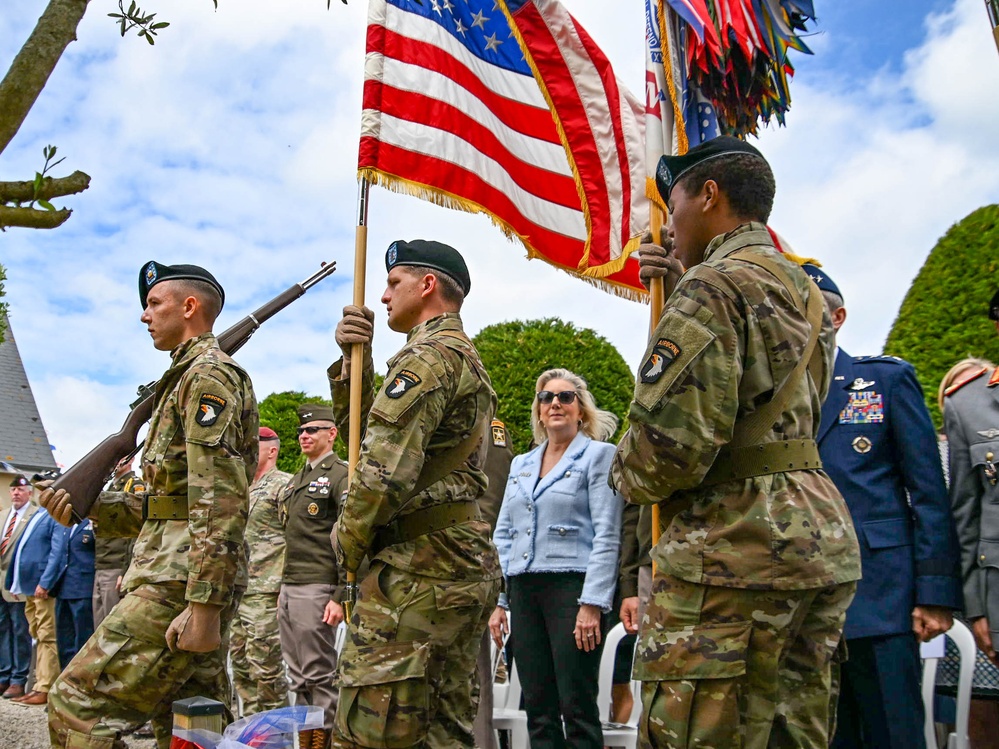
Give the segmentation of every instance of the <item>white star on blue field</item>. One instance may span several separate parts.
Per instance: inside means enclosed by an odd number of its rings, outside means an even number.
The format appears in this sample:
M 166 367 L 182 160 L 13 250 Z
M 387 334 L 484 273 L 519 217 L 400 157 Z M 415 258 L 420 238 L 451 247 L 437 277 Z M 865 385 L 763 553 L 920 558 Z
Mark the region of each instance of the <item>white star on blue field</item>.
M 327 9 L 324 1 L 220 0 L 217 13 L 209 0 L 147 0 L 142 8 L 169 22 L 153 48 L 133 34 L 123 39 L 107 14 L 118 9 L 114 0 L 91 0 L 85 20 L 24 125 L 0 160 L 0 180 L 30 179 L 43 162 L 42 147 L 53 143 L 66 158 L 56 174 L 85 170 L 94 180 L 85 194 L 54 202 L 75 210 L 67 224 L 50 232 L 11 229 L 0 236 L 11 322 L 57 461 L 68 465 L 122 423 L 136 386 L 159 377 L 169 362 L 165 353 L 155 352 L 139 318 L 137 274 L 146 261 L 199 263 L 211 269 L 227 289 L 220 330 L 329 260 L 337 260 L 339 271 L 261 329 L 236 357 L 251 372 L 259 398 L 284 389 L 328 396 L 325 369 L 337 355 L 332 329 L 351 296 L 366 3 L 356 0 Z M 850 314 L 840 340 L 855 355 L 878 353 L 909 284 L 940 235 L 975 208 L 999 201 L 999 149 L 993 136 L 999 117 L 999 58 L 982 0 L 814 0 L 819 23 L 806 41 L 816 55 L 790 54 L 795 70 L 786 129 L 766 128 L 757 143 L 773 164 L 779 189 L 771 223 L 799 253 L 818 258 L 843 291 Z M 474 282 L 463 316 L 470 334 L 493 322 L 555 316 L 595 329 L 613 342 L 637 370 L 645 350 L 648 309 L 590 287 L 538 261 L 532 263 L 487 220 L 372 188 L 366 298 L 376 312 L 375 361 L 380 366 L 404 341 L 387 329 L 381 304 L 385 249 L 393 239 L 434 238 L 463 250 Z M 644 3 L 640 0 L 567 0 L 566 5 L 613 61 L 619 78 L 638 94 L 644 89 Z M 42 0 L 19 0 L 0 13 L 0 70 L 5 71 L 45 5 Z M 479 35 L 491 55 L 518 52 L 516 42 L 469 15 L 453 33 Z M 424 0 L 427 13 L 452 18 L 468 5 L 461 0 Z M 492 0 L 472 3 L 484 19 L 498 13 Z

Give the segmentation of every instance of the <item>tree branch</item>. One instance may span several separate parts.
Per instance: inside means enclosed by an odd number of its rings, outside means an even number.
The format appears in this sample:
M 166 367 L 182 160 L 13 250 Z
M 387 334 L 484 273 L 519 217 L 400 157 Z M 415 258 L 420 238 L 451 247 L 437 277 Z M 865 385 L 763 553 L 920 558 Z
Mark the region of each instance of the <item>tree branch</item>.
M 80 193 L 89 188 L 91 177 L 79 170 L 68 176 L 60 178 L 44 177 L 41 188 L 35 194 L 33 181 L 4 182 L 0 180 L 0 203 L 7 203 L 14 202 L 27 203 L 39 199 L 49 200 L 53 198 Z
M 19 129 L 46 84 L 49 77 L 67 46 L 76 39 L 76 30 L 86 11 L 89 0 L 50 0 L 32 33 L 14 59 L 5 77 L 0 83 L 0 154 L 4 151 Z
M 17 208 L 6 206 L 0 206 L 0 231 L 10 227 L 17 227 L 37 229 L 51 229 L 62 225 L 70 216 L 72 212 L 70 209 L 61 209 L 54 211 L 30 208 Z

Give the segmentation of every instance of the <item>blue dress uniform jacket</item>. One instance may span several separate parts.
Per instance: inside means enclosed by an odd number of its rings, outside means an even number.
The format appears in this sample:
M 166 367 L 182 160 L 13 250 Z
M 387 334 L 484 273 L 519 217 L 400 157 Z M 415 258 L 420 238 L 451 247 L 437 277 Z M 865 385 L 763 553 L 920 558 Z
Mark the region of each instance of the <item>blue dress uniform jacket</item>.
M 585 580 L 579 603 L 597 606 L 606 612 L 612 607 L 617 574 L 623 500 L 608 484 L 608 474 L 615 449 L 615 445 L 592 440 L 580 431 L 570 444 L 559 462 L 543 477 L 539 478 L 543 453 L 547 441 L 533 450 L 513 459 L 494 537 L 505 578 L 524 573 L 565 572 L 585 572 Z M 507 607 L 504 593 L 500 598 L 500 606 Z
M 62 599 L 84 599 L 91 600 L 93 591 L 95 574 L 95 542 L 92 522 L 88 519 L 74 527 L 65 529 L 67 540 L 62 557 L 57 587 L 53 594 Z
M 911 633 L 911 612 L 915 605 L 932 605 L 960 609 L 962 601 L 956 537 L 938 451 L 936 435 L 912 365 L 893 357 L 851 357 L 840 349 L 837 356 L 832 386 L 823 407 L 818 439 L 823 466 L 845 498 L 855 524 L 860 542 L 863 578 L 847 614 L 845 638 Z

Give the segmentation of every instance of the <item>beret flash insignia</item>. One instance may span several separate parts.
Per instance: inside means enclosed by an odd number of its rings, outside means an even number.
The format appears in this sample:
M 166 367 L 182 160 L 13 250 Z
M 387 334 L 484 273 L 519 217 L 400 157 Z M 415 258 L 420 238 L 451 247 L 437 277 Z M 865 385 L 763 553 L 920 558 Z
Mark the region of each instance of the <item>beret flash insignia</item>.
M 150 262 L 145 269 L 145 279 L 147 288 L 152 286 L 155 282 L 158 276 L 157 270 L 155 262 Z
M 388 248 L 387 259 L 387 263 L 390 267 L 394 265 L 398 258 L 398 254 L 397 243 L 393 242 Z

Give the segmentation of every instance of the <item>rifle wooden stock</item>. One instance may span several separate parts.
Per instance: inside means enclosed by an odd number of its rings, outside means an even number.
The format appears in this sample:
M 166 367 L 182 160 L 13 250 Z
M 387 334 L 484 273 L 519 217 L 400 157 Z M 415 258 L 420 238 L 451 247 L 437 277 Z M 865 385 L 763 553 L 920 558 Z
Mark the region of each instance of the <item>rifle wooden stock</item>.
M 120 430 L 106 438 L 83 458 L 55 480 L 52 489 L 65 489 L 69 494 L 75 517 L 78 521 L 87 517 L 93 504 L 103 487 L 110 479 L 119 461 L 135 450 L 139 431 L 152 415 L 154 395 L 150 394 L 134 405 Z M 311 287 L 336 271 L 336 262 L 322 264 L 321 269 L 304 281 L 292 286 L 217 336 L 218 345 L 225 353 L 232 355 L 242 347 L 262 324 L 303 295 Z

